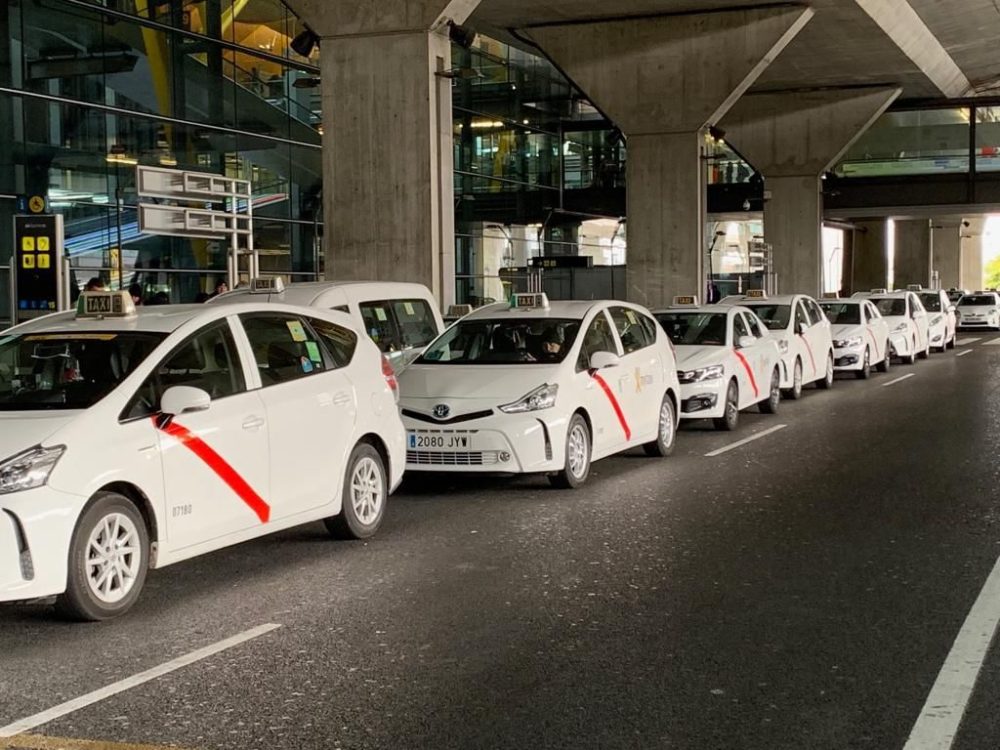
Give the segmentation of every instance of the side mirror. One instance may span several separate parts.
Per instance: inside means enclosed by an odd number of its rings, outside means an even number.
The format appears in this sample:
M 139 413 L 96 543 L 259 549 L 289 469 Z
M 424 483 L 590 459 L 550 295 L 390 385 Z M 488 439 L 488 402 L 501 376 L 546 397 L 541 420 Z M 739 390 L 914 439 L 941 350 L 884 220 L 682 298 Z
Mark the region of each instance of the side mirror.
M 621 364 L 621 358 L 616 354 L 605 351 L 594 352 L 590 359 L 590 369 L 595 370 L 602 370 L 607 368 L 616 367 Z
M 212 402 L 209 394 L 201 389 L 188 386 L 175 386 L 168 389 L 162 396 L 160 409 L 161 413 L 171 417 L 189 413 L 207 410 Z
M 742 349 L 747 348 L 755 344 L 756 340 L 753 336 L 740 336 L 737 342 L 737 348 Z
M 803 322 L 796 323 L 796 330 L 799 335 L 804 335 L 807 331 L 809 327 L 807 323 Z

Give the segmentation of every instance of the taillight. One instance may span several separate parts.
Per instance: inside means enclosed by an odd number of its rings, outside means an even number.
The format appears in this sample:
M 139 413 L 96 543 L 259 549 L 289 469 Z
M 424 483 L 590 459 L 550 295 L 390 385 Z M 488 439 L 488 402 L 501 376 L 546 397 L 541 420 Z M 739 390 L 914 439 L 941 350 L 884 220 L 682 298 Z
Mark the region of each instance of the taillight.
M 396 400 L 398 403 L 399 393 L 399 388 L 398 381 L 392 366 L 388 360 L 384 355 L 381 357 L 382 365 L 382 372 L 388 386 L 393 393 Z

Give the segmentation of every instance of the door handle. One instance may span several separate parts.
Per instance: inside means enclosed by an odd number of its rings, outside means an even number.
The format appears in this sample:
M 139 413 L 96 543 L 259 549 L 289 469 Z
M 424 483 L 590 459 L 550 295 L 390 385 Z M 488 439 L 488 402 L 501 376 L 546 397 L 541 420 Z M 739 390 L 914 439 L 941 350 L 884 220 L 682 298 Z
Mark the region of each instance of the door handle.
M 254 416 L 248 418 L 243 422 L 242 426 L 244 430 L 258 430 L 266 424 L 266 420 L 263 418 Z

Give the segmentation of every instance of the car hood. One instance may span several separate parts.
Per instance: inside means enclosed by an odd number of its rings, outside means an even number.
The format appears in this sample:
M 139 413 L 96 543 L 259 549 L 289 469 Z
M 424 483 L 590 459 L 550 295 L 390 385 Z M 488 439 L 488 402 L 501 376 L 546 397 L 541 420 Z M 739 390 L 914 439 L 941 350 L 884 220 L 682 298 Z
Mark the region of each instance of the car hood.
M 883 316 L 883 319 L 889 327 L 891 332 L 898 324 L 909 322 L 907 321 L 911 320 L 905 315 L 901 315 L 899 316 Z
M 409 405 L 428 412 L 431 405 L 449 405 L 460 401 L 463 412 L 467 408 L 480 406 L 487 408 L 516 401 L 531 391 L 547 383 L 558 383 L 559 365 L 414 365 L 409 366 L 399 377 L 401 406 Z
M 19 412 L 0 412 L 0 461 L 39 444 L 46 444 L 47 440 L 74 418 L 75 413 L 60 412 L 57 416 L 51 413 Z
M 688 371 L 722 363 L 728 349 L 723 346 L 676 346 L 676 362 L 679 370 Z
M 836 340 L 848 339 L 855 336 L 863 336 L 865 332 L 865 328 L 860 324 L 840 324 L 831 326 L 831 337 Z

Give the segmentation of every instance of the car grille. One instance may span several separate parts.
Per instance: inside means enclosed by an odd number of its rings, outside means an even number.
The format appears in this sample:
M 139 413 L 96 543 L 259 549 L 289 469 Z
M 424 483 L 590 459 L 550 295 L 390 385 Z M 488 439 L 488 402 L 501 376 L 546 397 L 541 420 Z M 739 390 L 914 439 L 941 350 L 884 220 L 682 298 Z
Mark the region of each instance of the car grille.
M 486 418 L 493 415 L 493 410 L 487 410 L 464 414 L 446 419 L 438 419 L 426 414 L 409 409 L 404 408 L 402 411 L 403 416 L 419 421 L 441 425 L 449 425 Z
M 497 451 L 482 451 L 448 452 L 407 450 L 407 463 L 413 465 L 456 466 L 484 466 L 497 464 L 499 460 Z

